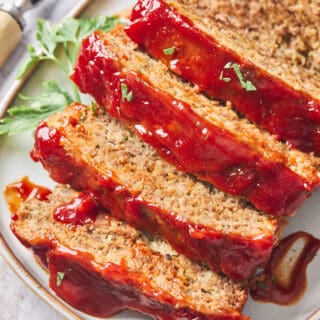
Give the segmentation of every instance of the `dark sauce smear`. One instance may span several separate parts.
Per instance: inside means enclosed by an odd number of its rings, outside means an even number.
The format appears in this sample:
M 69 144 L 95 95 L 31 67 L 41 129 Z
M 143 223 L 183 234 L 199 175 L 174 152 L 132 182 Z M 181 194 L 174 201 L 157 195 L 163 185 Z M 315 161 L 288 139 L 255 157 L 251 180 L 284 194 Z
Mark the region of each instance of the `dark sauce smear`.
M 54 219 L 62 223 L 66 223 L 77 225 L 81 225 L 94 222 L 98 212 L 98 207 L 92 195 L 88 193 L 80 193 L 77 197 L 73 198 L 69 203 L 62 205 L 58 207 L 54 210 Z
M 281 241 L 279 246 L 274 249 L 272 256 L 264 272 L 255 277 L 251 282 L 251 287 L 250 292 L 253 299 L 259 301 L 266 302 L 270 302 L 281 305 L 290 305 L 296 303 L 303 294 L 306 288 L 306 270 L 308 265 L 312 261 L 320 247 L 320 240 L 305 232 L 301 231 L 290 235 Z

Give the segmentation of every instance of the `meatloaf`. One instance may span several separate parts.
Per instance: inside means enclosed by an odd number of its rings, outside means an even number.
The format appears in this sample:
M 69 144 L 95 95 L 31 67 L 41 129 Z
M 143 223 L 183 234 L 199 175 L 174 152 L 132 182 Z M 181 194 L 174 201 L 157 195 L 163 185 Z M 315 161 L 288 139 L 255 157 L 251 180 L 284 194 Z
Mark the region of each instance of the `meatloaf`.
M 319 18 L 320 10 L 320 2 L 312 0 L 306 2 L 293 0 L 282 0 L 278 1 L 260 0 L 256 1 L 204 0 L 199 0 L 196 5 L 206 12 L 206 16 L 210 17 L 221 28 L 231 28 L 240 31 L 249 41 L 254 42 L 254 49 L 267 58 L 272 57 L 276 58 L 279 57 L 285 62 L 291 73 L 296 74 L 296 64 L 304 67 L 310 72 L 309 77 L 314 77 L 315 73 L 320 71 L 320 47 L 319 38 L 320 22 Z
M 50 276 L 50 286 L 60 297 L 73 306 L 87 313 L 97 316 L 106 317 L 126 308 L 136 310 L 150 315 L 157 319 L 183 319 L 242 320 L 249 319 L 240 313 L 247 296 L 242 286 L 225 277 L 217 275 L 203 266 L 197 264 L 180 255 L 161 239 L 138 231 L 126 224 L 118 221 L 96 209 L 96 217 L 94 222 L 77 225 L 64 224 L 53 220 L 54 212 L 82 196 L 65 186 L 57 186 L 54 192 L 46 198 L 36 199 L 29 195 L 28 200 L 22 201 L 19 192 L 27 181 L 30 192 L 30 181 L 24 180 L 7 187 L 6 192 L 10 208 L 16 207 L 11 225 L 11 229 L 24 245 L 34 250 L 48 268 Z M 80 201 L 78 208 L 82 214 L 84 209 Z M 20 198 L 20 205 L 15 201 Z M 39 190 L 40 186 L 33 186 Z
M 229 104 L 224 105 L 196 93 L 194 88 L 169 72 L 164 64 L 157 62 L 138 50 L 136 45 L 127 37 L 119 25 L 115 30 L 109 33 L 96 32 L 84 40 L 72 78 L 83 92 L 91 94 L 99 104 L 105 106 L 112 116 L 120 119 L 132 126 L 140 137 L 158 150 L 162 157 L 174 164 L 179 169 L 195 175 L 199 178 L 213 184 L 224 192 L 244 197 L 249 200 L 256 208 L 275 215 L 292 215 L 319 183 L 319 158 L 294 150 L 279 142 L 270 134 L 260 129 L 234 112 Z
M 294 35 L 300 30 L 294 27 L 299 25 L 305 34 L 300 39 L 308 39 L 314 48 L 311 54 L 311 61 L 318 60 L 317 55 L 319 49 L 319 5 L 314 4 L 318 10 L 312 15 L 313 19 L 303 18 L 303 14 L 296 14 L 297 19 L 292 11 L 301 11 L 299 3 L 289 5 L 291 16 L 282 14 L 288 1 L 268 1 L 276 4 L 272 14 L 266 13 L 267 19 L 259 30 L 261 18 L 259 15 L 254 24 L 256 28 L 248 27 L 248 32 L 227 22 L 222 23 L 220 12 L 213 13 L 214 8 L 219 6 L 216 1 L 174 0 L 139 0 L 132 12 L 132 24 L 125 30 L 131 39 L 145 48 L 151 55 L 167 64 L 171 70 L 199 86 L 199 90 L 207 92 L 213 99 L 230 100 L 234 107 L 249 119 L 277 136 L 279 140 L 287 141 L 289 145 L 306 152 L 312 152 L 320 156 L 320 91 L 319 87 L 320 73 L 304 65 L 304 58 L 296 64 L 296 58 L 288 59 L 292 49 L 288 52 L 282 42 L 298 44 L 302 57 L 308 56 L 308 48 Z M 264 35 L 265 25 L 269 23 L 269 29 L 290 28 L 288 24 L 292 20 L 297 20 L 292 26 L 293 32 L 286 32 L 287 36 L 280 44 L 271 37 L 275 30 Z M 246 6 L 252 8 L 250 13 L 262 3 L 268 8 L 267 1 L 228 1 L 237 7 Z M 280 25 L 276 21 L 275 14 L 285 19 Z M 276 53 L 265 56 L 270 51 Z M 256 33 L 263 34 L 257 38 Z M 259 44 L 260 37 L 264 40 Z M 270 22 L 269 16 L 273 17 Z M 245 20 L 238 17 L 240 21 Z
M 183 253 L 193 259 L 207 263 L 212 269 L 223 272 L 234 279 L 245 279 L 269 258 L 273 246 L 277 243 L 285 221 L 257 211 L 244 200 L 225 194 L 211 186 L 198 180 L 192 176 L 179 171 L 173 166 L 159 157 L 155 150 L 135 135 L 133 131 L 120 122 L 103 113 L 105 109 L 93 108 L 74 103 L 63 112 L 55 114 L 38 126 L 35 136 L 35 145 L 32 154 L 34 159 L 40 161 L 53 179 L 60 183 L 68 184 L 76 190 L 83 190 L 92 193 L 100 206 L 110 211 L 111 215 L 140 229 L 162 235 L 179 253 Z

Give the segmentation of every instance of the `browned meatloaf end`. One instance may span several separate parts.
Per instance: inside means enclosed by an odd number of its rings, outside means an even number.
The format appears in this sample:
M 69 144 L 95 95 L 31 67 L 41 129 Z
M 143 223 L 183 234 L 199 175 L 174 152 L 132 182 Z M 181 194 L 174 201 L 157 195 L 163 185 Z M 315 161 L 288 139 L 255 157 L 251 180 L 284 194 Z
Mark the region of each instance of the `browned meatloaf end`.
M 111 215 L 140 229 L 162 235 L 179 253 L 183 253 L 193 259 L 207 263 L 214 270 L 222 271 L 234 279 L 243 279 L 249 276 L 269 258 L 272 248 L 277 242 L 284 226 L 285 220 L 264 214 L 256 210 L 244 200 L 224 193 L 205 183 L 185 173 L 181 172 L 158 156 L 155 150 L 136 136 L 128 127 L 104 113 L 104 109 L 92 108 L 78 104 L 73 104 L 64 111 L 51 116 L 47 121 L 40 124 L 36 132 L 35 145 L 32 154 L 35 160 L 40 161 L 53 179 L 61 183 L 68 184 L 76 190 L 84 190 L 92 193 L 101 207 L 110 210 Z
M 231 102 L 241 113 L 292 146 L 306 152 L 312 152 L 320 156 L 320 94 L 319 83 L 320 79 L 319 68 L 319 13 L 320 5 L 315 1 L 305 4 L 292 1 L 259 1 L 157 0 L 139 0 L 132 12 L 132 24 L 126 29 L 129 36 L 156 58 L 166 63 L 171 70 L 199 86 L 200 90 L 205 91 L 213 98 Z M 247 24 L 246 30 L 240 27 L 245 20 Z
M 78 193 L 65 186 L 57 186 L 54 192 L 45 199 L 39 200 L 31 197 L 18 205 L 13 201 L 20 197 L 15 184 L 6 188 L 10 208 L 16 207 L 11 224 L 11 229 L 24 245 L 34 250 L 48 268 L 50 276 L 50 286 L 60 297 L 73 306 L 87 313 L 101 317 L 105 317 L 127 308 L 139 311 L 160 319 L 244 320 L 249 318 L 240 314 L 247 297 L 246 290 L 239 284 L 225 277 L 216 274 L 205 267 L 192 262 L 178 253 L 161 239 L 138 231 L 123 222 L 118 221 L 97 209 L 95 221 L 79 225 L 73 225 L 57 222 L 53 217 L 56 210 L 81 197 Z

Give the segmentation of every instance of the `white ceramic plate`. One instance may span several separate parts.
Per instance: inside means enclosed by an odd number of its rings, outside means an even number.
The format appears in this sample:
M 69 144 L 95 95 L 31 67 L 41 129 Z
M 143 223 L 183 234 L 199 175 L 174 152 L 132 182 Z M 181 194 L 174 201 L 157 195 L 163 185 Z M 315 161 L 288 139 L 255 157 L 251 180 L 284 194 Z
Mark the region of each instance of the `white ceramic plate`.
M 32 290 L 68 319 L 80 319 L 91 320 L 96 318 L 86 315 L 72 308 L 59 299 L 48 287 L 48 274 L 34 260 L 32 254 L 18 242 L 9 229 L 10 216 L 1 191 L 0 200 L 0 247 L 3 255 L 11 267 Z M 29 132 L 12 137 L 0 137 L 0 191 L 9 183 L 26 175 L 27 175 L 36 183 L 51 187 L 54 185 L 39 163 L 34 163 L 30 158 L 29 153 L 33 145 L 33 134 Z M 248 315 L 254 320 L 280 320 L 284 319 L 293 320 L 320 320 L 320 312 L 316 312 L 320 304 L 320 273 L 319 269 L 320 257 L 316 256 L 308 269 L 308 284 L 306 292 L 302 299 L 296 305 L 289 307 L 282 307 L 271 304 L 262 304 L 249 300 L 244 310 L 244 314 Z M 314 194 L 298 212 L 295 218 L 291 219 L 286 234 L 301 230 L 309 232 L 315 236 L 320 237 L 320 203 L 320 191 Z M 63 85 L 63 81 L 59 72 L 55 67 L 47 63 L 43 63 L 37 69 L 21 92 L 31 95 L 39 90 L 41 81 L 56 79 Z M 92 3 L 85 12 L 86 17 L 101 14 L 112 14 L 123 10 L 134 3 L 134 0 L 124 0 L 120 1 L 114 0 L 99 0 Z M 149 319 L 148 317 L 128 311 L 112 317 L 112 319 Z

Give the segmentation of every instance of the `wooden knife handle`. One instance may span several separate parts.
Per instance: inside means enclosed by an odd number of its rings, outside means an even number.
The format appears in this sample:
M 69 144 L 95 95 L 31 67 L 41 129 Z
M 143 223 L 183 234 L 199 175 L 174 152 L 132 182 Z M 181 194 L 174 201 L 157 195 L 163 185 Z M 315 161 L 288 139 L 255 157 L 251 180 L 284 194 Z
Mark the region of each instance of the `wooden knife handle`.
M 20 39 L 22 32 L 21 28 L 17 21 L 8 13 L 4 11 L 0 10 L 0 68 L 6 60 L 18 43 Z

